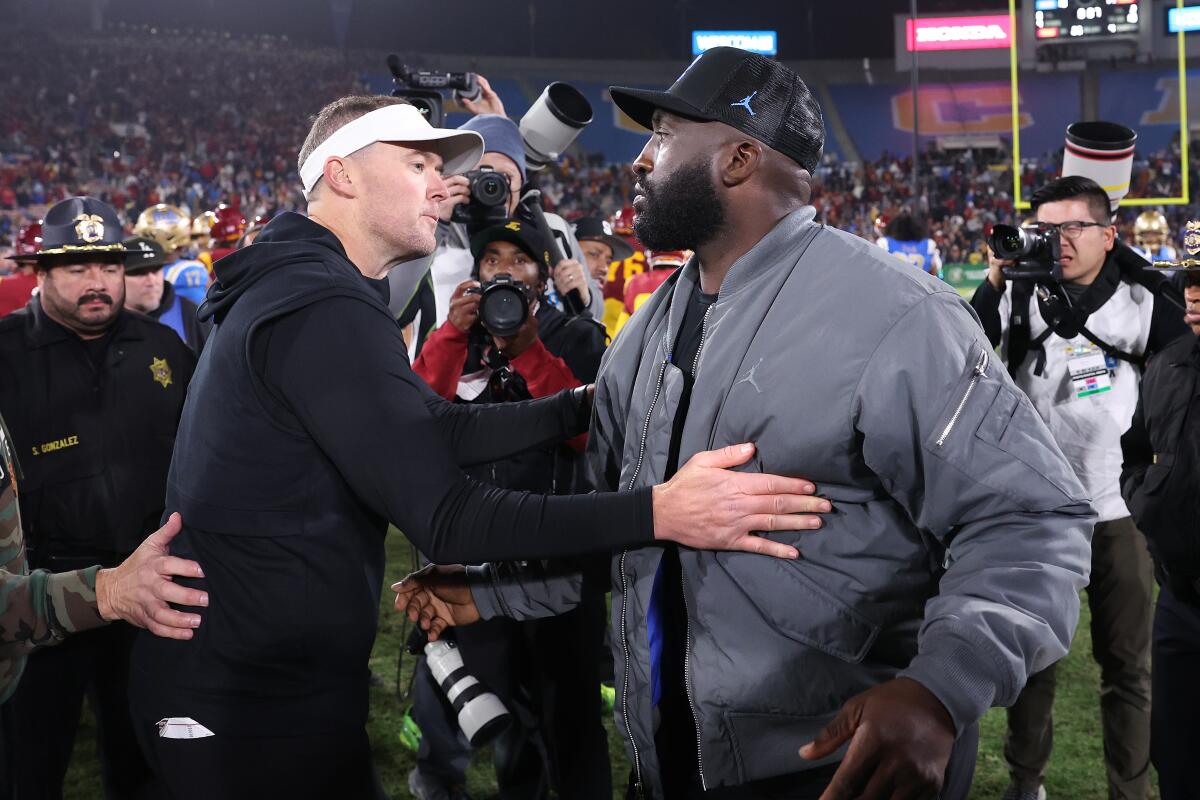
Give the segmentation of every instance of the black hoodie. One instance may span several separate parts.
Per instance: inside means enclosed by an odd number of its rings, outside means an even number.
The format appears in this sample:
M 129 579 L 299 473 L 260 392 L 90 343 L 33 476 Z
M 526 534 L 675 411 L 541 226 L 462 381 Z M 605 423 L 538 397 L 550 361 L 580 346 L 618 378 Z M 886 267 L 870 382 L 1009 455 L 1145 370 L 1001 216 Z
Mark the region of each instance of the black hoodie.
M 499 490 L 468 478 L 458 465 L 482 463 L 581 432 L 587 424 L 568 392 L 531 402 L 484 406 L 451 404 L 436 396 L 410 369 L 400 329 L 380 295 L 381 282 L 363 279 L 332 232 L 300 215 L 283 213 L 267 226 L 254 245 L 221 260 L 200 317 L 216 320 L 189 390 L 168 481 L 167 511 L 181 511 L 184 527 L 171 550 L 201 563 L 206 578 L 191 583 L 209 592 L 210 604 L 192 641 L 143 636 L 135 649 L 131 693 L 140 721 L 189 716 L 221 735 L 280 736 L 362 729 L 367 713 L 367 662 L 376 630 L 384 566 L 383 535 L 391 521 L 433 560 L 443 563 L 567 556 L 647 543 L 652 539 L 651 498 L 647 492 L 551 497 Z

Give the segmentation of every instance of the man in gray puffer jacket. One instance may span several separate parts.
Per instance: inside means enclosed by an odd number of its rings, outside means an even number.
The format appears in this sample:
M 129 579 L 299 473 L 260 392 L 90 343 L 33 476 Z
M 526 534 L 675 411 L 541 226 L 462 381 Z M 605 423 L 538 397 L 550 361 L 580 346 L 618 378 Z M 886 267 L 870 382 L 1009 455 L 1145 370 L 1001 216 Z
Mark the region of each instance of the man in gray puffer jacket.
M 763 535 L 799 548 L 798 560 L 670 547 L 627 550 L 613 560 L 613 619 L 617 674 L 617 718 L 633 763 L 632 792 L 650 798 L 966 797 L 974 764 L 977 722 L 990 706 L 1011 704 L 1029 675 L 1066 655 L 1078 616 L 1078 592 L 1087 581 L 1093 513 L 1081 486 L 1026 397 L 1012 386 L 969 306 L 948 285 L 908 268 L 871 244 L 815 223 L 808 184 L 824 143 L 821 111 L 802 80 L 776 62 L 729 47 L 702 54 L 666 93 L 613 88 L 614 103 L 654 133 L 637 161 L 636 235 L 651 249 L 693 249 L 697 254 L 636 313 L 606 354 L 597 385 L 589 448 L 603 490 L 659 483 L 696 452 L 737 442 L 757 442 L 749 468 L 809 478 L 832 504 L 821 532 L 765 531 Z M 578 600 L 580 579 L 554 564 L 423 574 L 400 584 L 397 604 L 433 631 L 492 615 L 525 618 L 560 613 Z

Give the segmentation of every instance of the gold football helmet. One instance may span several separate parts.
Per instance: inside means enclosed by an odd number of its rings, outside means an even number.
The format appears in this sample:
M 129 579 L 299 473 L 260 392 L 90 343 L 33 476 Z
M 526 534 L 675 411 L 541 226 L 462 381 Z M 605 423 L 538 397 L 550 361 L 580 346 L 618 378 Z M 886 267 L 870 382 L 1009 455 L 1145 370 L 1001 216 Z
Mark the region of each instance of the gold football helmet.
M 213 211 L 208 210 L 195 217 L 192 222 L 191 231 L 191 238 L 193 243 L 202 250 L 206 250 L 211 249 L 212 244 L 211 237 L 211 230 L 217 219 L 216 215 Z
M 1141 248 L 1153 248 L 1161 246 L 1167 239 L 1169 235 L 1167 219 L 1162 212 L 1155 210 L 1142 212 L 1137 218 L 1134 225 L 1134 233 L 1135 243 Z
M 188 215 L 178 207 L 160 203 L 146 209 L 140 214 L 134 227 L 135 235 L 147 237 L 159 243 L 167 253 L 189 246 L 191 239 L 191 221 Z

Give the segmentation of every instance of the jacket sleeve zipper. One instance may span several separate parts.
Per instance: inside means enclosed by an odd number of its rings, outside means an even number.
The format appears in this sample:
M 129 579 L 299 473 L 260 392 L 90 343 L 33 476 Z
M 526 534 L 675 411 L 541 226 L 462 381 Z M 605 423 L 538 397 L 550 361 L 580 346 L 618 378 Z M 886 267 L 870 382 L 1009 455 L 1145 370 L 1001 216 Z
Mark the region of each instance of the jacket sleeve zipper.
M 989 359 L 989 352 L 985 349 L 981 354 L 978 362 L 974 368 L 971 379 L 953 415 L 946 425 L 936 442 L 937 447 L 943 446 L 948 437 L 953 430 L 968 400 L 981 377 L 985 377 Z

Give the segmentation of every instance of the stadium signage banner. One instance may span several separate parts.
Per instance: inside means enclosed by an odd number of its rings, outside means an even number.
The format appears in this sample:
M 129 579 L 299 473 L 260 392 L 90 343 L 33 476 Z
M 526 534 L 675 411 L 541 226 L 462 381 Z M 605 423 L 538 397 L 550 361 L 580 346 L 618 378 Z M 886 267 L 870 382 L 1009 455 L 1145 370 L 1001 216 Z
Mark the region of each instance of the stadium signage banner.
M 1172 7 L 1167 9 L 1167 33 L 1175 34 L 1182 30 L 1186 32 L 1200 31 L 1200 6 L 1192 5 L 1180 8 Z
M 908 52 L 989 49 L 1008 48 L 1012 41 L 1012 31 L 1009 17 L 1006 13 L 970 16 L 936 17 L 920 17 L 906 20 L 906 44 Z
M 777 56 L 777 32 L 769 30 L 751 31 L 718 31 L 696 30 L 692 32 L 692 55 L 698 55 L 710 49 L 721 46 L 735 47 L 768 56 Z

